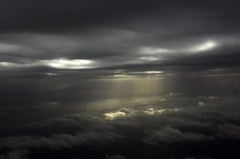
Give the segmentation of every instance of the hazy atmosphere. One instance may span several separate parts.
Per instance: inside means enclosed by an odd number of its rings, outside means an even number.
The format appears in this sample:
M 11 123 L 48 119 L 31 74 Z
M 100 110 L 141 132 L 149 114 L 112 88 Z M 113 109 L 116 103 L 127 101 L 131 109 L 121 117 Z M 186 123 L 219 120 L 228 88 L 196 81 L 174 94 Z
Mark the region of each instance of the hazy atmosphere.
M 240 55 L 240 17 L 239 2 L 232 0 L 203 0 L 199 1 L 187 0 L 123 0 L 119 1 L 107 0 L 0 0 L 0 159 L 224 159 L 240 157 Z

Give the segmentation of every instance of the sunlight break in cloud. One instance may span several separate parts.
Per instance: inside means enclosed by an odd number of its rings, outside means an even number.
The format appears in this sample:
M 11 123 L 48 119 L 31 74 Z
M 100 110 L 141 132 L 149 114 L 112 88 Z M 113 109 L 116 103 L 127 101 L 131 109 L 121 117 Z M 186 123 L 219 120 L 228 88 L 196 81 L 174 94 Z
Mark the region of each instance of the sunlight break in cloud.
M 116 111 L 118 112 L 114 112 L 106 113 L 104 115 L 106 120 L 113 120 L 117 118 L 125 117 L 127 114 L 126 113 L 121 111 Z
M 196 53 L 208 51 L 215 49 L 219 44 L 217 42 L 212 40 L 208 40 L 208 41 L 203 42 L 199 44 L 197 44 L 191 45 L 185 48 L 175 49 L 167 48 L 149 47 L 142 47 L 138 49 L 138 53 L 148 55 L 160 55 L 166 53 Z M 146 58 L 148 57 L 143 57 Z
M 162 112 L 166 111 L 166 109 L 159 109 L 149 108 L 143 112 L 149 115 L 153 115 L 157 113 L 164 113 Z
M 46 66 L 51 67 L 57 69 L 87 69 L 96 67 L 94 65 L 95 62 L 90 60 L 82 59 L 69 59 L 61 58 L 59 59 L 39 60 L 38 61 L 28 62 L 17 63 L 15 62 L 10 62 L 4 61 L 0 62 L 0 67 L 3 68 L 24 68 L 31 67 Z
M 154 54 L 152 55 L 159 53 L 166 53 L 174 51 L 173 50 L 162 48 L 148 47 L 143 47 L 139 49 L 139 52 L 145 54 L 145 53 L 150 54 Z
M 197 45 L 188 51 L 195 53 L 193 52 L 202 52 L 210 50 L 215 49 L 218 45 L 216 41 L 214 41 L 210 40 L 212 41 L 207 41 L 201 44 Z
M 164 72 L 162 71 L 145 71 L 142 73 L 151 74 L 160 74 Z
M 0 69 L 7 69 L 11 68 L 9 69 L 19 68 L 23 68 L 32 67 L 39 66 L 39 64 L 35 63 L 21 63 L 13 62 L 1 61 L 0 64 Z
M 59 69 L 79 69 L 92 68 L 93 62 L 94 61 L 83 59 L 74 59 L 68 60 L 70 59 L 59 58 L 61 59 L 44 60 L 41 60 L 40 63 L 44 65 Z
M 143 111 L 145 114 L 150 115 L 160 114 L 166 112 L 166 111 L 171 112 L 176 112 L 181 110 L 179 108 L 169 109 L 160 109 L 148 108 L 147 110 Z
M 0 62 L 0 66 L 3 67 L 18 67 L 20 65 L 12 62 Z

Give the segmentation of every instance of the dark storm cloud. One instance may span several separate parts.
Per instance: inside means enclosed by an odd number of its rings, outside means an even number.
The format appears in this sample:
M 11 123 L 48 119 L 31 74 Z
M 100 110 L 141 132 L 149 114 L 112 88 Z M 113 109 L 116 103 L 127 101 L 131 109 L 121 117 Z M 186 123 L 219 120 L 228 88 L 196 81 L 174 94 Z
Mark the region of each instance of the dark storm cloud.
M 113 2 L 109 0 L 104 0 L 100 2 L 92 0 L 82 0 L 78 1 L 74 0 L 59 0 L 61 1 L 54 0 L 48 1 L 46 0 L 34 2 L 26 0 L 20 2 L 15 0 L 9 1 L 5 0 L 1 2 L 1 30 L 18 31 L 51 30 L 56 30 L 67 27 L 88 27 L 92 25 L 98 25 L 102 23 L 111 23 L 120 21 L 124 21 L 129 18 L 133 18 L 147 12 L 153 12 L 159 9 L 160 15 L 164 15 L 164 19 L 168 21 L 168 14 L 180 14 L 179 17 L 189 12 L 185 10 L 190 10 L 194 13 L 209 12 L 215 15 L 220 14 L 222 19 L 223 20 L 230 23 L 237 19 L 236 13 L 239 13 L 235 4 L 234 1 L 203 1 L 195 3 L 191 1 L 187 0 L 179 2 L 174 0 L 168 1 L 145 0 L 139 1 L 134 0 L 130 1 L 122 0 L 124 1 Z M 195 16 L 191 15 L 189 16 L 193 17 Z
M 39 31 L 43 30 L 50 31 L 69 28 L 84 28 L 94 25 L 92 26 L 98 25 L 102 23 L 107 23 L 117 21 L 124 18 L 131 16 L 137 13 L 140 14 L 146 10 L 148 10 L 153 7 L 157 1 L 153 0 L 148 2 L 144 1 L 125 1 L 113 2 L 109 0 L 104 0 L 100 2 L 92 0 L 79 0 L 81 1 L 72 0 L 68 1 L 64 0 L 59 1 L 55 0 L 49 1 L 46 0 L 34 2 L 26 0 L 20 2 L 13 0 L 11 1 L 2 1 L 1 10 L 2 11 L 1 22 L 2 23 L 1 30 L 12 31 Z
M 2 1 L 0 21 L 1 25 L 0 46 L 1 60 L 0 67 L 3 69 L 21 68 L 52 67 L 56 69 L 66 68 L 71 69 L 110 67 L 118 68 L 122 67 L 129 68 L 128 66 L 145 68 L 148 66 L 160 65 L 159 66 L 167 65 L 179 67 L 186 64 L 188 68 L 200 67 L 204 69 L 213 68 L 226 67 L 230 65 L 236 67 L 239 63 L 239 24 L 238 20 L 239 12 L 235 1 L 204 1 L 194 2 L 186 0 L 181 2 L 177 1 L 157 1 L 153 0 L 147 1 L 125 1 L 114 2 L 106 0 L 100 2 L 92 1 L 76 1 L 72 0 L 68 1 L 40 1 L 34 2 L 26 0 L 20 2 L 12 0 L 10 1 Z M 59 58 L 70 59 L 84 59 L 89 61 L 51 61 Z M 198 52 L 198 50 L 203 50 L 204 44 L 207 46 L 213 45 L 210 49 L 205 48 L 205 52 Z M 199 53 L 189 54 L 195 51 Z M 81 62 L 90 63 L 92 64 L 84 64 Z
M 30 152 L 29 151 L 25 149 L 21 149 L 21 150 L 12 151 L 4 155 L 2 155 L 1 154 L 0 159 L 22 159 L 27 158 L 27 154 L 28 156 Z
M 147 35 L 143 33 L 129 30 L 110 29 L 103 33 L 89 33 L 91 34 L 81 36 L 81 34 L 74 35 L 68 35 L 26 34 L 8 35 L 2 36 L 1 53 L 2 68 L 28 68 L 41 67 L 66 68 L 70 69 L 77 68 L 93 68 L 104 67 L 127 68 L 130 66 L 138 68 L 149 66 L 174 66 L 178 67 L 185 66 L 191 67 L 210 68 L 234 66 L 235 67 L 239 65 L 239 51 L 238 36 L 213 36 L 210 41 L 206 38 L 191 38 L 184 41 L 180 39 L 173 42 L 164 39 L 158 40 L 152 35 Z M 196 50 L 211 43 L 209 42 L 216 43 L 216 48 L 210 48 L 201 52 Z M 86 64 L 73 60 L 75 59 L 87 59 L 82 62 L 92 62 Z M 67 59 L 65 64 L 61 63 L 60 58 Z M 166 52 L 157 52 L 157 49 L 166 49 Z M 143 47 L 148 47 L 148 50 Z M 5 38 L 8 36 L 9 40 Z

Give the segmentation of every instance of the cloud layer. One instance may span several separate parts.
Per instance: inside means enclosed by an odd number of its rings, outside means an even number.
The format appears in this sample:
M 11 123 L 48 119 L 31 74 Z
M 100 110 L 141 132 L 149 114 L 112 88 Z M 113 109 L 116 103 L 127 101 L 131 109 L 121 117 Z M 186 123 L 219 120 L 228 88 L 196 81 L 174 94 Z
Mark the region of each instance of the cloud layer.
M 239 14 L 236 1 L 231 2 L 221 1 L 204 1 L 193 3 L 189 0 L 185 0 L 181 2 L 175 1 L 157 1 L 153 0 L 147 1 L 129 1 L 113 2 L 106 0 L 99 2 L 82 0 L 78 1 L 73 0 L 67 1 L 63 0 L 59 1 L 54 0 L 50 2 L 45 0 L 37 3 L 26 0 L 20 2 L 14 0 L 10 1 L 3 1 L 0 9 L 2 13 L 0 19 L 1 26 L 0 31 L 0 69 L 15 69 L 43 67 L 49 67 L 53 69 L 71 69 L 116 68 L 142 67 L 145 68 L 155 66 L 169 66 L 195 68 L 200 68 L 204 69 L 213 68 L 238 67 L 239 61 L 239 23 L 237 18 Z
M 46 157 L 50 154 L 57 156 L 58 153 L 63 155 L 69 155 L 68 153 L 64 154 L 62 150 L 70 151 L 78 151 L 83 152 L 80 147 L 85 147 L 89 153 L 84 156 L 90 158 L 98 158 L 98 155 L 108 158 L 130 158 L 134 157 L 147 158 L 153 155 L 160 157 L 173 158 L 171 157 L 211 156 L 214 158 L 225 158 L 225 152 L 231 152 L 230 156 L 237 155 L 238 152 L 235 146 L 239 144 L 240 128 L 239 124 L 240 119 L 237 113 L 239 110 L 238 105 L 240 101 L 236 98 L 226 97 L 205 97 L 207 96 L 191 97 L 185 96 L 180 94 L 176 95 L 169 94 L 164 96 L 165 99 L 157 102 L 117 109 L 113 112 L 106 111 L 101 114 L 93 114 L 89 113 L 67 115 L 56 117 L 52 117 L 44 121 L 32 123 L 24 126 L 8 128 L 4 128 L 12 131 L 1 138 L 0 150 L 5 153 L 0 157 L 5 158 L 18 154 L 20 156 L 34 156 L 36 152 L 40 152 Z M 205 106 L 199 107 L 198 101 L 204 102 Z M 144 147 L 145 152 L 138 152 Z M 207 144 L 209 151 L 204 149 Z M 77 155 L 71 157 L 78 157 L 82 157 Z M 14 135 L 17 130 L 18 135 Z M 158 152 L 150 150 L 156 149 Z M 134 147 L 128 147 L 129 144 Z M 183 144 L 187 146 L 179 146 Z M 149 113 L 151 111 L 156 113 Z M 110 119 L 110 112 L 112 115 Z M 181 105 L 179 100 L 182 101 Z

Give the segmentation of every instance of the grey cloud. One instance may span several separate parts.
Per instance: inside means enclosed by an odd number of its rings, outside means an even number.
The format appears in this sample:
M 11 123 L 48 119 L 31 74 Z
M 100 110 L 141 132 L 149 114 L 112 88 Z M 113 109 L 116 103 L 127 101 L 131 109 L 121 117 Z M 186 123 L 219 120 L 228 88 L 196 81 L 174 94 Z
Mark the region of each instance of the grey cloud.
M 238 98 L 209 96 L 191 97 L 176 93 L 171 93 L 163 96 L 165 100 L 143 104 L 138 104 L 128 107 L 115 110 L 116 112 L 120 111 L 126 113 L 128 116 L 116 118 L 113 120 L 104 119 L 104 114 L 94 114 L 88 113 L 67 115 L 56 117 L 52 117 L 42 122 L 38 122 L 16 128 L 10 130 L 19 134 L 10 133 L 9 136 L 2 137 L 0 146 L 2 151 L 6 148 L 12 151 L 24 149 L 48 149 L 52 150 L 69 149 L 74 149 L 80 146 L 85 146 L 90 145 L 94 146 L 99 145 L 108 145 L 112 143 L 117 144 L 112 149 L 118 149 L 118 143 L 123 152 L 127 149 L 120 146 L 125 145 L 129 140 L 133 140 L 133 144 L 139 144 L 145 148 L 166 145 L 167 147 L 173 144 L 183 143 L 187 144 L 200 143 L 206 143 L 213 144 L 223 140 L 227 142 L 233 139 L 238 139 L 239 135 L 239 120 L 238 116 L 233 115 L 238 109 L 237 103 L 239 102 Z M 202 107 L 198 107 L 198 100 L 204 101 L 206 106 Z M 116 154 L 117 150 L 114 150 L 112 154 Z M 223 108 L 228 105 L 227 109 Z M 106 109 L 105 113 L 109 113 Z M 105 152 L 105 154 L 110 154 Z
M 187 132 L 182 132 L 177 129 L 167 127 L 161 130 L 155 131 L 147 137 L 143 141 L 149 144 L 153 144 L 164 143 L 184 142 L 201 141 L 214 139 L 211 137 L 206 136 L 199 134 L 195 134 Z
M 228 3 L 225 1 L 206 1 L 194 3 L 187 0 L 182 2 L 172 1 L 131 1 L 111 2 L 107 0 L 100 3 L 92 1 L 50 1 L 52 2 L 43 1 L 35 3 L 26 0 L 21 2 L 13 1 L 3 1 L 2 17 L 0 20 L 3 24 L 0 38 L 2 42 L 2 46 L 0 50 L 2 62 L 28 63 L 33 63 L 39 60 L 47 59 L 50 60 L 60 58 L 78 59 L 97 60 L 98 64 L 96 67 L 112 67 L 119 68 L 124 67 L 128 69 L 132 67 L 141 69 L 158 66 L 157 70 L 164 66 L 170 66 L 203 69 L 213 68 L 238 67 L 239 63 L 239 48 L 237 42 L 239 38 L 239 33 L 237 29 L 239 24 L 236 18 L 239 13 L 236 7 L 235 3 Z M 195 45 L 201 44 L 209 40 L 213 40 L 220 43 L 219 48 L 198 54 L 186 54 L 187 50 Z M 174 50 L 175 53 L 164 53 L 157 55 L 140 55 L 137 50 L 143 47 L 150 47 L 163 48 Z
M 109 132 L 107 133 L 90 132 L 86 132 L 84 133 L 77 133 L 72 135 L 70 134 L 59 134 L 53 135 L 49 137 L 45 137 L 41 136 L 42 137 L 32 136 L 28 136 L 10 137 L 3 139 L 1 139 L 1 143 L 0 147 L 3 148 L 13 149 L 32 148 L 46 148 L 53 149 L 70 148 L 81 145 L 86 144 L 91 144 L 95 145 L 96 144 L 114 141 L 115 139 L 120 137 L 117 134 Z
M 222 138 L 232 138 L 239 139 L 240 135 L 240 127 L 239 125 L 235 125 L 227 123 L 225 123 L 225 124 L 219 127 L 218 129 L 218 133 L 217 135 Z
M 103 22 L 112 24 L 120 22 L 126 19 L 133 19 L 136 17 L 140 17 L 146 13 L 157 10 L 157 16 L 164 17 L 160 19 L 168 23 L 167 15 L 172 15 L 176 16 L 177 13 L 185 9 L 189 10 L 197 14 L 203 14 L 201 10 L 215 16 L 219 14 L 218 18 L 223 18 L 227 22 L 234 25 L 230 22 L 234 22 L 235 18 L 234 17 L 228 18 L 228 16 L 235 15 L 239 13 L 236 7 L 233 3 L 228 3 L 225 1 L 204 1 L 196 3 L 186 0 L 182 2 L 174 1 L 157 1 L 153 0 L 149 1 L 130 1 L 113 2 L 106 0 L 101 2 L 81 0 L 83 1 L 54 1 L 40 1 L 36 3 L 26 0 L 20 2 L 16 1 L 3 1 L 1 11 L 2 11 L 1 22 L 3 25 L 0 30 L 16 31 L 20 30 L 24 31 L 45 30 L 63 30 L 72 26 L 75 27 L 86 27 L 99 25 Z M 188 12 L 186 11 L 177 16 L 178 17 L 185 16 Z M 197 10 L 196 13 L 193 9 Z
M 130 69 L 131 64 L 133 68 L 144 69 L 151 67 L 155 67 L 158 69 L 163 66 L 167 67 L 200 68 L 205 69 L 214 68 L 237 67 L 239 62 L 238 45 L 236 44 L 230 47 L 226 43 L 226 45 L 219 44 L 220 46 L 214 50 L 210 50 L 205 53 L 195 53 L 191 54 L 180 51 L 196 45 L 204 45 L 200 43 L 205 43 L 207 39 L 203 39 L 187 46 L 178 45 L 178 49 L 174 51 L 176 53 L 162 53 L 150 55 L 146 52 L 147 56 L 138 52 L 138 49 L 144 47 L 152 47 L 142 41 L 152 40 L 157 41 L 157 39 L 152 39 L 141 34 L 141 33 L 124 30 L 120 31 L 116 30 L 111 31 L 105 35 L 95 35 L 91 38 L 86 37 L 80 38 L 77 36 L 57 36 L 30 34 L 30 39 L 28 36 L 18 39 L 14 39 L 15 35 L 13 35 L 12 41 L 3 45 L 10 47 L 20 47 L 25 49 L 13 49 L 9 48 L 6 53 L 6 48 L 2 47 L 1 62 L 5 63 L 10 62 L 9 67 L 12 62 L 12 66 L 19 67 L 37 67 L 42 66 L 51 67 L 50 65 L 44 64 L 44 60 L 50 63 L 55 60 L 63 58 L 71 60 L 79 59 L 88 60 L 92 60 L 97 63 L 91 68 L 111 67 Z M 165 45 L 171 45 L 170 49 L 175 46 L 167 41 Z M 189 39 L 184 43 L 188 43 L 193 39 Z M 177 43 L 183 41 L 181 38 L 180 40 L 176 40 Z M 20 44 L 10 44 L 16 42 Z M 162 46 L 155 45 L 157 48 Z M 162 39 L 160 43 L 165 42 Z M 162 44 L 163 48 L 164 44 Z
M 24 159 L 29 158 L 26 156 L 28 156 L 30 152 L 26 149 L 21 149 L 19 150 L 11 151 L 4 155 L 0 155 L 0 159 Z

